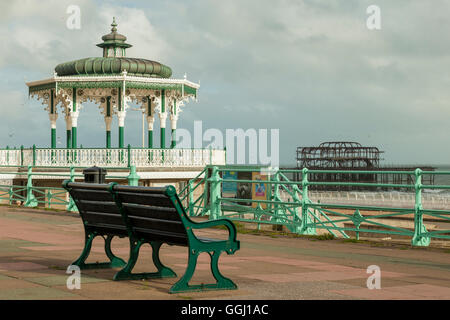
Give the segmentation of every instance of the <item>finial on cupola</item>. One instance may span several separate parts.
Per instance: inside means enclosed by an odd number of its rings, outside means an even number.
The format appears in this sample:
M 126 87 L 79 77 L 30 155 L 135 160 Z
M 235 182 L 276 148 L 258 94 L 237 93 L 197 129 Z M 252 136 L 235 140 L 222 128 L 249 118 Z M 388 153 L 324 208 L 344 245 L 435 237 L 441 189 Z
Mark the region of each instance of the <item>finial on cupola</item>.
M 113 21 L 111 25 L 112 27 L 111 31 L 113 32 L 117 32 L 117 24 L 115 20 L 115 17 L 113 17 Z

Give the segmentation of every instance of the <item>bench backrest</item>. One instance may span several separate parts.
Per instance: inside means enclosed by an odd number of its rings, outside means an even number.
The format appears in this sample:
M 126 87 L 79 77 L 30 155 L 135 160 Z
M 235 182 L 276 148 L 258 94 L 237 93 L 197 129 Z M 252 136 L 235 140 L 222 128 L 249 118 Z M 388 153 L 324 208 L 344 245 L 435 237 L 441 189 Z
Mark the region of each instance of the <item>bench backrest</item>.
M 173 187 L 166 187 L 160 188 L 136 186 L 124 186 L 116 184 L 92 184 L 70 182 L 65 184 L 78 207 L 80 214 L 83 212 L 83 220 L 92 218 L 94 208 L 96 217 L 101 216 L 105 224 L 111 218 L 119 229 L 125 228 L 125 232 L 131 233 L 134 237 L 152 241 L 159 241 L 171 244 L 188 245 L 188 237 L 181 215 L 186 215 Z M 117 216 L 121 219 L 120 223 L 116 220 Z M 87 185 L 92 185 L 93 187 L 84 187 Z M 104 191 L 110 195 L 103 194 Z
M 152 187 L 132 186 L 114 185 L 112 190 L 116 197 L 116 201 L 125 213 L 128 220 L 127 222 L 134 232 L 137 237 L 169 243 L 183 245 L 188 245 L 188 238 L 184 224 L 175 205 L 168 195 L 167 191 L 169 187 L 157 188 Z M 179 209 L 183 210 L 183 206 L 179 206 Z
M 128 236 L 127 229 L 120 211 L 112 195 L 108 189 L 110 185 L 104 184 L 82 183 L 70 182 L 66 181 L 63 185 L 69 193 L 77 207 L 84 225 L 88 229 L 95 230 L 103 234 L 109 234 L 122 236 Z

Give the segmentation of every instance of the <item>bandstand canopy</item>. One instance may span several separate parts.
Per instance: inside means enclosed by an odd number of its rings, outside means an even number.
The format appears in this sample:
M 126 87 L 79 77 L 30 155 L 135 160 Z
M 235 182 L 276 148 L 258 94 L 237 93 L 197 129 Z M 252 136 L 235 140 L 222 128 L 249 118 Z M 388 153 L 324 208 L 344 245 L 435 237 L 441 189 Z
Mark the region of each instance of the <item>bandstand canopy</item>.
M 77 148 L 76 133 L 78 115 L 85 102 L 90 101 L 98 104 L 105 121 L 107 129 L 107 139 L 106 148 L 110 147 L 110 140 L 109 136 L 110 132 L 111 118 L 116 114 L 119 120 L 119 148 L 124 147 L 124 137 L 123 130 L 126 113 L 130 102 L 137 103 L 147 118 L 149 134 L 149 148 L 153 147 L 151 134 L 156 113 L 159 115 L 161 131 L 161 148 L 165 148 L 164 134 L 166 118 L 169 114 L 173 135 L 176 128 L 176 124 L 182 106 L 190 99 L 196 100 L 199 85 L 185 79 L 171 79 L 172 72 L 171 68 L 159 62 L 140 58 L 130 58 L 126 56 L 126 50 L 132 46 L 125 42 L 127 38 L 117 32 L 117 25 L 114 18 L 111 33 L 102 37 L 103 42 L 96 45 L 103 49 L 103 56 L 85 58 L 59 64 L 55 67 L 54 77 L 26 83 L 29 89 L 29 95 L 42 101 L 48 111 L 52 130 L 52 148 L 56 146 L 55 138 L 56 122 L 58 115 L 58 106 L 65 115 L 67 131 L 67 148 Z

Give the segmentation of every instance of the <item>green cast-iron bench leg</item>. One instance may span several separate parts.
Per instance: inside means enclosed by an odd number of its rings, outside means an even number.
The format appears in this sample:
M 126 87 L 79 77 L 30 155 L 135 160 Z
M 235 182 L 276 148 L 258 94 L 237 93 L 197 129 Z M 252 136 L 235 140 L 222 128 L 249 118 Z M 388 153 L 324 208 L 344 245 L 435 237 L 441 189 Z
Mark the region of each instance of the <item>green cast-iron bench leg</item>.
M 150 273 L 132 273 L 132 269 L 133 269 L 137 261 L 139 254 L 140 247 L 147 242 L 142 242 L 138 240 L 130 239 L 130 257 L 125 267 L 121 270 L 115 274 L 113 280 L 117 281 L 122 280 L 128 280 L 145 279 L 158 278 L 177 277 L 176 273 L 171 269 L 163 265 L 160 260 L 159 255 L 160 248 L 162 244 L 161 242 L 150 242 L 152 249 L 152 260 L 158 271 Z
M 105 252 L 107 256 L 110 260 L 110 262 L 98 263 L 85 263 L 85 262 L 89 255 L 91 250 L 93 240 L 98 234 L 90 232 L 91 233 L 85 233 L 85 246 L 79 258 L 71 264 L 77 266 L 81 269 L 111 268 L 122 267 L 127 264 L 124 260 L 114 255 L 111 250 L 111 242 L 114 236 L 106 236 L 106 239 L 103 235 L 102 237 L 105 241 Z
M 208 290 L 230 290 L 237 289 L 237 285 L 231 280 L 223 276 L 220 272 L 218 268 L 218 262 L 221 251 L 220 250 L 207 253 L 211 256 L 211 270 L 213 275 L 217 282 L 213 284 L 189 285 L 189 281 L 190 281 L 194 273 L 196 267 L 198 256 L 200 252 L 190 248 L 189 252 L 188 265 L 185 273 L 181 279 L 171 287 L 169 293 L 192 292 Z

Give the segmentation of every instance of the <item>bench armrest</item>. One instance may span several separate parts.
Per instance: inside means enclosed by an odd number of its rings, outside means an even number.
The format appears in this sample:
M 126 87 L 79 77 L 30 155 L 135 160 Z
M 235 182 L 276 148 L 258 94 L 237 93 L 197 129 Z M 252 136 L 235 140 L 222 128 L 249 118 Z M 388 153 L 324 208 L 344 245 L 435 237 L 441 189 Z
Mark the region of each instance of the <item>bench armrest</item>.
M 193 229 L 199 229 L 210 228 L 215 226 L 219 226 L 223 225 L 228 229 L 229 233 L 229 240 L 231 240 L 236 241 L 236 237 L 237 233 L 235 225 L 229 220 L 227 219 L 216 219 L 218 220 L 214 220 L 203 222 L 197 222 L 191 221 L 190 226 Z

